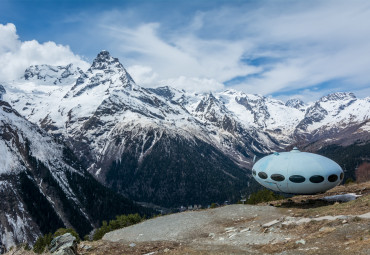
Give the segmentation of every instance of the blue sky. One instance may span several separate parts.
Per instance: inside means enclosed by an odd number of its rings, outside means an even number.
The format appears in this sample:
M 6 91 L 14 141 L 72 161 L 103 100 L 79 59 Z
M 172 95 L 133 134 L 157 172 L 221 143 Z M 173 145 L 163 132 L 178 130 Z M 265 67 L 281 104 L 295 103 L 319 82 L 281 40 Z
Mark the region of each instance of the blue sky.
M 133 1 L 63 0 L 0 0 L 0 81 L 12 80 L 19 76 L 28 65 L 45 63 L 59 65 L 72 63 L 86 68 L 100 50 L 108 50 L 123 63 L 139 85 L 150 87 L 165 85 L 195 91 L 212 91 L 232 88 L 249 93 L 256 93 L 286 99 L 294 96 L 309 102 L 334 91 L 352 91 L 359 97 L 370 97 L 370 2 L 357 0 L 351 1 L 330 0 L 322 1 L 243 1 L 239 0 L 217 1 L 137 0 Z

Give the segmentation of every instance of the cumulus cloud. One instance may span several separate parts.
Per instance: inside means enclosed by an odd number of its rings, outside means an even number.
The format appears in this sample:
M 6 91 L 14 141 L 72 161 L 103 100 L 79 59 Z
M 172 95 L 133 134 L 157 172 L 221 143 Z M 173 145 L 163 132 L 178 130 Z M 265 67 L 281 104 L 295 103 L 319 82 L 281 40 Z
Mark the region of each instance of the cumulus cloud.
M 14 24 L 9 23 L 5 25 L 0 24 L 0 81 L 10 81 L 19 78 L 27 67 L 31 65 L 40 64 L 61 65 L 65 65 L 72 63 L 84 69 L 88 67 L 88 64 L 79 56 L 73 53 L 68 46 L 60 45 L 50 41 L 41 44 L 35 40 L 27 41 L 21 41 L 17 35 L 16 28 Z
M 366 0 L 346 1 L 337 0 L 287 1 L 262 1 L 241 2 L 219 1 L 213 6 L 209 4 L 196 11 L 197 5 L 168 12 L 171 8 L 181 8 L 177 4 L 166 9 L 164 5 L 147 2 L 126 8 L 107 9 L 102 12 L 95 13 L 87 8 L 81 15 L 72 15 L 79 17 L 77 29 L 72 32 L 74 41 L 82 42 L 95 51 L 102 45 L 121 60 L 138 84 L 148 87 L 158 86 L 166 83 L 179 88 L 204 91 L 221 89 L 225 87 L 230 87 L 250 93 L 256 93 L 266 95 L 295 95 L 300 92 L 312 98 L 336 89 L 340 91 L 352 91 L 361 96 L 369 96 L 370 67 L 370 59 L 367 55 L 370 50 L 370 2 Z M 72 53 L 68 46 L 58 45 L 52 42 L 42 43 L 35 41 L 23 42 L 19 40 L 13 25 L 0 26 L 0 78 L 13 76 L 32 63 L 57 63 L 78 62 L 82 61 L 79 56 Z
M 366 55 L 370 50 L 370 3 L 366 1 L 357 1 L 353 2 L 343 1 L 311 1 L 307 3 L 288 3 L 277 8 L 275 4 L 266 4 L 255 10 L 244 13 L 247 18 L 243 21 L 230 21 L 234 23 L 245 24 L 245 27 L 234 26 L 253 41 L 253 46 L 245 51 L 245 58 L 253 60 L 259 57 L 274 59 L 272 63 L 265 63 L 260 65 L 264 70 L 234 85 L 236 88 L 251 92 L 264 94 L 288 92 L 306 89 L 310 91 L 315 87 L 323 94 L 331 90 L 323 84 L 332 81 L 338 81 L 337 89 L 341 91 L 361 91 L 368 86 L 370 79 L 370 74 L 369 70 L 370 60 Z M 229 10 L 225 13 L 233 13 L 233 17 L 228 14 L 223 13 L 232 19 L 240 18 L 240 10 Z M 214 14 L 209 16 L 208 22 L 212 23 L 213 18 L 218 16 Z M 319 94 L 319 91 L 309 95 Z
M 99 29 L 109 41 L 111 47 L 116 49 L 127 61 L 128 65 L 144 65 L 151 68 L 151 72 L 156 74 L 154 79 L 149 79 L 152 84 L 162 80 L 176 80 L 180 77 L 197 77 L 201 79 L 214 79 L 219 85 L 223 83 L 249 93 L 258 93 L 266 95 L 286 92 L 291 95 L 293 91 L 308 89 L 312 90 L 316 85 L 323 93 L 328 90 L 323 84 L 329 81 L 339 80 L 338 87 L 341 91 L 364 91 L 370 82 L 370 58 L 366 57 L 370 49 L 370 3 L 366 1 L 336 1 L 282 2 L 260 1 L 246 4 L 221 4 L 215 8 L 192 13 L 192 18 L 183 23 L 172 26 L 159 21 L 145 23 L 120 21 L 120 17 L 129 17 L 121 12 L 106 13 L 98 23 Z M 192 86 L 188 83 L 179 82 L 185 86 Z
M 189 83 L 191 78 L 198 83 L 192 87 L 198 86 L 202 90 L 207 90 L 211 87 L 220 88 L 220 84 L 237 76 L 243 76 L 254 73 L 261 68 L 242 63 L 241 59 L 244 52 L 244 46 L 239 42 L 232 42 L 219 39 L 215 40 L 205 40 L 195 37 L 190 34 L 184 35 L 180 37 L 175 36 L 168 41 L 162 38 L 159 34 L 160 24 L 156 23 L 148 23 L 132 28 L 114 25 L 102 25 L 102 31 L 108 31 L 108 35 L 111 39 L 111 47 L 119 50 L 124 57 L 126 62 L 134 65 L 128 67 L 128 71 L 133 71 L 132 75 L 136 81 L 140 81 L 144 79 L 143 85 L 149 85 L 153 86 L 157 85 L 160 81 L 167 80 L 174 84 L 179 88 L 180 84 L 186 85 L 183 89 L 188 89 L 191 84 L 183 82 L 185 76 Z M 138 68 L 139 63 L 146 64 L 146 70 Z M 208 81 L 203 83 L 206 87 L 202 88 L 200 81 Z M 212 81 L 213 86 L 209 86 L 209 81 Z M 144 73 L 147 78 L 143 78 Z

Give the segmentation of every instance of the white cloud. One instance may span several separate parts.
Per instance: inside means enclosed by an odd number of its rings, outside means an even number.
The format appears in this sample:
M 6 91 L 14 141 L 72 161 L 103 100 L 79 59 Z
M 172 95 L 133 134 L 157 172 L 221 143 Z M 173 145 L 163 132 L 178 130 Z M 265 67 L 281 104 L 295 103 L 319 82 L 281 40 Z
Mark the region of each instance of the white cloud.
M 173 78 L 158 80 L 158 74 L 154 72 L 152 68 L 147 66 L 134 65 L 127 68 L 127 70 L 130 74 L 136 83 L 142 86 L 147 87 L 151 87 L 170 86 L 174 88 L 181 89 L 191 92 L 204 92 L 217 91 L 225 89 L 225 85 L 213 79 L 194 77 L 189 77 L 181 76 Z
M 35 40 L 27 41 L 20 41 L 16 32 L 16 26 L 10 23 L 5 25 L 0 24 L 0 81 L 7 81 L 15 79 L 21 76 L 25 69 L 31 65 L 40 64 L 61 65 L 65 65 L 72 63 L 84 69 L 89 66 L 86 62 L 82 60 L 80 56 L 74 54 L 68 46 L 60 45 L 50 41 L 41 44 Z
M 304 89 L 298 92 L 298 93 L 286 95 L 282 95 L 275 97 L 285 102 L 289 99 L 294 98 L 300 99 L 301 100 L 307 104 L 311 104 L 323 96 L 331 93 L 338 92 L 346 92 L 339 89 L 324 89 L 320 90 L 319 91 L 317 87 L 316 88 L 308 89 Z
M 179 89 L 183 89 L 190 92 L 202 92 L 219 91 L 224 89 L 226 87 L 221 83 L 219 82 L 214 79 L 191 77 L 179 76 L 181 77 L 176 78 L 159 81 L 158 86 L 162 86 L 165 85 Z
M 365 0 L 347 1 L 335 0 L 313 1 L 249 1 L 235 4 L 231 1 L 220 2 L 207 9 L 196 10 L 196 4 L 191 10 L 184 8 L 185 15 L 175 15 L 176 11 L 161 16 L 161 5 L 140 6 L 95 13 L 86 10 L 79 20 L 79 28 L 72 34 L 76 41 L 83 40 L 87 46 L 93 40 L 94 50 L 102 45 L 114 55 L 120 58 L 137 83 L 144 86 L 157 86 L 164 82 L 170 83 L 179 88 L 204 90 L 222 89 L 223 83 L 248 93 L 257 93 L 267 95 L 289 95 L 303 91 L 315 91 L 309 95 L 315 97 L 330 91 L 334 88 L 343 91 L 360 91 L 363 96 L 369 96 L 367 88 L 370 82 L 370 59 L 367 54 L 370 50 L 370 2 Z M 35 41 L 23 42 L 18 39 L 14 25 L 0 26 L 0 79 L 6 76 L 14 76 L 14 70 L 18 71 L 33 63 L 78 62 L 82 59 L 71 52 L 67 46 L 57 45 L 51 42 L 41 44 Z M 333 81 L 339 81 L 336 86 Z
M 127 17 L 124 13 L 117 11 L 103 15 L 99 23 L 100 31 L 110 40 L 110 46 L 120 53 L 130 65 L 144 65 L 150 67 L 157 76 L 149 81 L 154 83 L 161 80 L 175 80 L 182 76 L 203 79 L 213 79 L 220 84 L 236 77 L 240 78 L 233 86 L 249 93 L 269 94 L 286 92 L 288 94 L 296 90 L 309 89 L 329 81 L 340 80 L 339 89 L 343 91 L 351 87 L 354 91 L 362 89 L 369 84 L 370 79 L 368 51 L 370 53 L 370 1 L 316 1 L 278 2 L 262 1 L 249 4 L 228 4 L 217 6 L 217 8 L 193 12 L 193 18 L 179 26 L 179 22 L 173 26 L 162 23 L 145 23 L 120 21 L 120 17 Z M 255 58 L 263 57 L 273 61 L 253 65 Z M 324 92 L 328 90 L 320 85 L 318 90 Z M 247 80 L 240 77 L 251 75 Z
M 154 72 L 152 68 L 148 66 L 135 65 L 127 68 L 127 70 L 137 84 L 140 84 L 141 86 L 148 87 L 152 87 L 156 86 L 156 80 L 158 76 L 158 74 Z
M 251 51 L 246 51 L 246 55 L 260 54 L 269 57 L 278 59 L 256 77 L 236 85 L 240 89 L 265 94 L 277 92 L 286 92 L 319 86 L 319 91 L 314 94 L 325 93 L 330 89 L 320 84 L 330 81 L 338 81 L 338 91 L 359 90 L 370 83 L 370 74 L 369 70 L 370 60 L 367 56 L 367 52 L 370 52 L 370 3 L 366 1 L 357 1 L 353 2 L 343 1 L 311 1 L 308 5 L 300 3 L 286 9 L 275 9 L 268 5 L 254 13 L 253 18 L 248 20 L 249 24 L 242 32 L 252 37 L 254 44 Z
M 244 53 L 244 47 L 241 43 L 222 40 L 205 40 L 195 37 L 190 34 L 184 35 L 180 37 L 176 36 L 170 39 L 166 40 L 160 37 L 158 31 L 161 26 L 157 23 L 149 23 L 132 28 L 110 24 L 102 26 L 102 31 L 108 31 L 108 36 L 112 39 L 111 43 L 111 47 L 119 50 L 127 63 L 137 66 L 144 64 L 150 67 L 155 74 L 156 79 L 150 81 L 154 83 L 166 79 L 176 80 L 180 77 L 197 77 L 201 80 L 208 80 L 213 79 L 220 83 L 224 82 L 237 76 L 243 76 L 254 73 L 261 69 L 242 62 L 241 59 Z

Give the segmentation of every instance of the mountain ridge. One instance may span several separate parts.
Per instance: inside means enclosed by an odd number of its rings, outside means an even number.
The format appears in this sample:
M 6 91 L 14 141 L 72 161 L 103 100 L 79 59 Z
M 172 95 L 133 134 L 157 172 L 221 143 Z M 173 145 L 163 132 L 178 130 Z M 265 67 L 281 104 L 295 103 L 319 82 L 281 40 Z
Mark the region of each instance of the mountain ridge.
M 252 160 L 255 155 L 260 156 L 297 144 L 303 145 L 324 140 L 328 143 L 341 143 L 340 137 L 346 136 L 346 143 L 368 137 L 369 129 L 369 115 L 365 110 L 370 108 L 370 98 L 358 99 L 351 93 L 335 93 L 327 95 L 309 106 L 296 98 L 285 102 L 272 98 L 231 90 L 203 94 L 191 93 L 169 87 L 145 88 L 137 85 L 117 58 L 113 58 L 107 51 L 101 51 L 86 72 L 81 72 L 62 86 L 27 81 L 28 90 L 24 88 L 25 80 L 4 84 L 7 93 L 2 96 L 25 117 L 45 129 L 49 133 L 66 141 L 86 167 L 99 181 L 126 195 L 134 197 L 138 201 L 150 203 L 154 200 L 160 205 L 177 205 L 191 201 L 184 198 L 193 190 L 190 185 L 194 171 L 200 166 L 200 161 L 191 161 L 191 157 L 196 158 L 205 153 L 194 145 L 198 144 L 204 150 L 213 152 L 217 160 L 208 162 L 215 175 L 228 181 L 236 187 L 253 187 L 249 170 L 253 164 Z M 170 193 L 171 200 L 154 196 L 158 183 L 166 183 L 165 179 L 167 174 L 177 176 L 171 185 L 157 194 Z M 154 155 L 164 161 L 178 160 L 168 172 Z M 200 187 L 201 192 L 192 200 L 200 201 L 208 188 Z M 183 196 L 178 197 L 172 185 L 185 187 L 180 192 Z M 230 160 L 230 167 L 218 168 L 226 158 Z M 155 167 L 151 170 L 144 166 L 150 161 Z M 139 197 L 134 191 L 141 187 L 143 195 Z M 131 169 L 121 165 L 124 161 L 130 162 Z M 235 190 L 229 194 L 231 200 L 239 191 Z M 244 174 L 236 178 L 231 172 L 239 172 Z M 189 155 L 180 154 L 180 145 Z M 207 183 L 206 175 L 197 177 Z M 189 163 L 189 168 L 185 167 L 182 161 Z M 204 203 L 214 202 L 209 199 L 204 199 Z M 162 151 L 163 155 L 157 156 L 158 151 Z M 222 187 L 222 183 L 216 182 L 218 187 Z M 209 197 L 217 197 L 216 193 Z M 131 183 L 124 180 L 132 179 Z

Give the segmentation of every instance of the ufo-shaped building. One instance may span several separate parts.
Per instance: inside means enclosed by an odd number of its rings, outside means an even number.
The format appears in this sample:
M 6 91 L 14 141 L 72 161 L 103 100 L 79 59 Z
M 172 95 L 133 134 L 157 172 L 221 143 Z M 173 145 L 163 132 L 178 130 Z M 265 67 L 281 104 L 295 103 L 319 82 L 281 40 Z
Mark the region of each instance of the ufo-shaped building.
M 253 176 L 260 184 L 269 189 L 279 192 L 297 194 L 312 194 L 324 192 L 336 186 L 343 180 L 344 174 L 342 169 L 337 163 L 330 159 L 316 154 L 300 151 L 295 147 L 291 152 L 276 152 L 257 161 L 254 165 L 252 171 Z

